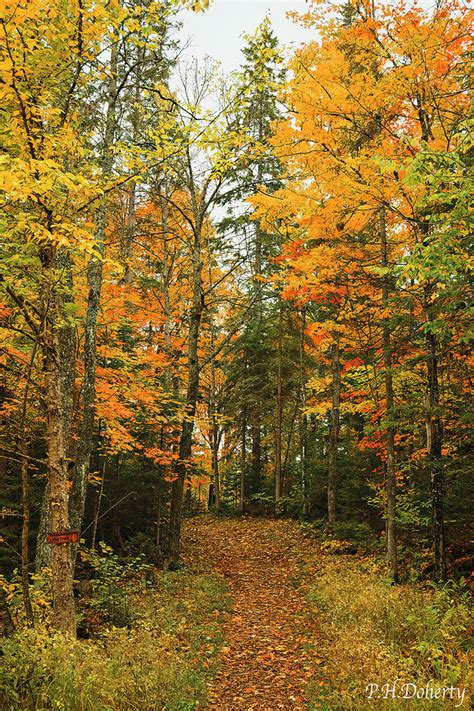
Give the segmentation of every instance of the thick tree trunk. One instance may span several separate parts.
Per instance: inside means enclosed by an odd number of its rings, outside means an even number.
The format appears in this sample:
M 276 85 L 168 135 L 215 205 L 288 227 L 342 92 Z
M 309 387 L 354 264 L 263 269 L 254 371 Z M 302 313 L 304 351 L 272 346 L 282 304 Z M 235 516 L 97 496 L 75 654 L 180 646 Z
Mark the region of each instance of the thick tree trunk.
M 332 403 L 330 419 L 330 427 L 328 451 L 328 472 L 327 495 L 328 524 L 330 528 L 336 522 L 336 491 L 338 479 L 338 470 L 337 453 L 339 441 L 340 419 L 340 398 L 341 382 L 340 359 L 340 334 L 334 331 L 333 338 L 331 370 L 332 380 Z
M 43 341 L 43 352 L 46 386 L 45 391 L 47 452 L 47 467 L 50 502 L 50 532 L 58 532 L 68 530 L 70 526 L 68 502 L 68 472 L 65 433 L 67 417 L 63 406 L 62 377 L 65 367 L 62 361 L 62 351 L 60 342 L 58 325 L 62 322 L 62 312 L 60 296 L 58 291 L 55 254 L 52 248 L 45 248 L 42 252 L 42 262 L 46 280 L 45 311 Z M 73 572 L 71 550 L 71 543 L 52 545 L 51 556 L 53 615 L 53 623 L 56 629 L 73 637 L 76 633 L 75 612 L 73 590 Z
M 64 413 L 64 433 L 68 464 L 69 476 L 72 475 L 75 446 L 71 437 L 74 411 L 74 385 L 76 374 L 75 362 L 76 358 L 76 331 L 75 326 L 64 319 L 59 329 L 59 341 L 61 352 L 61 389 L 63 400 L 62 408 Z M 51 567 L 51 546 L 47 540 L 51 515 L 49 486 L 47 481 L 44 488 L 36 547 L 35 566 L 37 572 L 46 567 Z M 65 288 L 62 294 L 62 303 L 67 304 L 74 304 L 72 265 L 71 255 L 63 250 L 58 256 L 58 265 L 64 275 Z
M 387 558 L 391 578 L 394 582 L 398 582 L 398 571 L 396 525 L 396 473 L 395 450 L 395 430 L 393 422 L 394 414 L 394 399 L 392 369 L 392 356 L 391 333 L 387 318 L 384 313 L 382 330 L 383 344 L 384 378 L 386 407 L 386 430 L 385 434 L 386 452 L 386 499 L 387 503 L 386 520 L 387 550 Z M 387 269 L 389 265 L 385 210 L 382 205 L 379 212 L 379 236 L 381 248 L 381 263 L 383 268 Z M 385 312 L 389 306 L 389 299 L 390 283 L 388 274 L 384 274 L 382 281 L 382 308 Z

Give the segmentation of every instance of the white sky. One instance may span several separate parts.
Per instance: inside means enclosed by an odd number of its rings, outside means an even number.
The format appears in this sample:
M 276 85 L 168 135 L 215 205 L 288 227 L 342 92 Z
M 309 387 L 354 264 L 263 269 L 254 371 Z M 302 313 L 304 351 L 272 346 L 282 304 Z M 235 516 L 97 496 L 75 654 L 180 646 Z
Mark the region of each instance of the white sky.
M 207 55 L 221 62 L 224 73 L 239 68 L 242 60 L 241 49 L 243 45 L 242 33 L 252 34 L 268 12 L 271 18 L 273 28 L 281 44 L 297 46 L 303 42 L 307 42 L 315 37 L 314 30 L 308 30 L 285 16 L 288 11 L 296 11 L 302 13 L 308 10 L 308 3 L 300 0 L 211 0 L 211 6 L 207 11 L 200 13 L 189 11 L 183 11 L 179 14 L 184 26 L 180 34 L 182 41 L 190 40 L 190 45 L 183 55 L 184 61 L 195 56 L 201 60 Z M 432 8 L 436 0 L 418 0 L 418 4 L 425 8 Z M 409 0 L 408 6 L 412 4 L 416 0 Z
M 285 16 L 288 11 L 304 12 L 309 7 L 304 1 L 268 0 L 214 0 L 210 8 L 205 13 L 194 13 L 190 11 L 182 11 L 180 15 L 183 25 L 180 35 L 183 40 L 190 39 L 190 45 L 182 57 L 186 59 L 194 56 L 201 59 L 208 55 L 220 61 L 225 72 L 238 68 L 242 61 L 241 48 L 243 46 L 242 33 L 252 34 L 268 12 L 274 31 L 282 44 L 295 46 L 314 37 L 314 32 L 306 29 Z

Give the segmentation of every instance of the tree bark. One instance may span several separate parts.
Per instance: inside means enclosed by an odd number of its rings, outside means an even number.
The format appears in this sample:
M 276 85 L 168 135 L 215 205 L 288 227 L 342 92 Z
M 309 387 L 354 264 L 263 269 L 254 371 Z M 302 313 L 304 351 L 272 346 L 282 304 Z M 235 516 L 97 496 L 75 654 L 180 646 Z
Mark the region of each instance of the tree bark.
M 62 408 L 64 413 L 64 431 L 65 443 L 68 460 L 69 476 L 73 470 L 74 446 L 71 436 L 73 424 L 74 404 L 74 385 L 76 374 L 76 330 L 75 325 L 64 319 L 59 329 L 59 340 L 61 352 L 61 389 L 63 400 Z M 38 533 L 36 545 L 35 568 L 37 572 L 51 565 L 51 546 L 47 540 L 51 515 L 50 506 L 50 495 L 49 486 L 46 481 L 43 493 Z M 58 254 L 58 264 L 63 273 L 66 286 L 62 294 L 62 303 L 67 304 L 74 304 L 72 265 L 71 255 L 64 250 Z
M 47 247 L 41 250 L 42 265 L 45 277 L 44 321 L 43 338 L 43 355 L 46 385 L 45 392 L 47 449 L 47 467 L 50 502 L 50 532 L 67 531 L 70 525 L 69 519 L 68 472 L 65 433 L 66 414 L 63 407 L 62 376 L 64 369 L 58 326 L 63 320 L 61 299 L 57 283 L 56 256 L 53 247 Z M 75 611 L 73 589 L 73 571 L 71 551 L 71 544 L 52 545 L 51 556 L 53 615 L 53 624 L 56 629 L 64 633 L 76 637 Z

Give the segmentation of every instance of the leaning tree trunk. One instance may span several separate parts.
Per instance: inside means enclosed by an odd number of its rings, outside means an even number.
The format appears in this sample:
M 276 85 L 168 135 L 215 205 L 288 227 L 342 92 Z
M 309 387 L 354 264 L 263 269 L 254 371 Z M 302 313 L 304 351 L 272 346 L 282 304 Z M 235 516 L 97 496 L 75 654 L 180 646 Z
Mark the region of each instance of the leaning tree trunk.
M 341 380 L 340 355 L 340 336 L 339 332 L 334 332 L 333 338 L 331 370 L 332 380 L 332 405 L 331 409 L 328 454 L 328 472 L 327 495 L 328 524 L 330 528 L 336 521 L 336 492 L 338 477 L 337 451 L 339 442 L 340 418 L 340 402 Z

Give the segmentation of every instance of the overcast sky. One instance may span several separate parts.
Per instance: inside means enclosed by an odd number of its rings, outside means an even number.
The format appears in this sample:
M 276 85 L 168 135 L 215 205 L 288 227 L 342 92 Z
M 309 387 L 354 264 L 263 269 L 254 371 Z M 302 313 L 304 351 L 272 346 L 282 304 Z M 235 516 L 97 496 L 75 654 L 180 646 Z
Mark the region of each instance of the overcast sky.
M 194 13 L 190 11 L 182 11 L 181 18 L 183 25 L 181 36 L 183 40 L 190 39 L 190 45 L 183 57 L 188 58 L 194 56 L 201 58 L 208 55 L 220 61 L 225 72 L 235 69 L 241 64 L 242 33 L 252 34 L 267 13 L 271 17 L 273 28 L 281 43 L 297 45 L 304 41 L 308 41 L 314 34 L 286 17 L 288 11 L 304 12 L 308 5 L 303 1 L 269 0 L 214 0 L 209 10 L 203 13 Z
M 241 64 L 242 33 L 251 34 L 266 15 L 270 15 L 273 28 L 281 44 L 297 46 L 314 38 L 314 31 L 302 27 L 297 23 L 286 17 L 288 11 L 306 12 L 309 4 L 302 1 L 272 0 L 213 0 L 210 7 L 205 13 L 195 13 L 191 11 L 182 11 L 180 15 L 183 25 L 181 36 L 183 41 L 190 40 L 190 45 L 184 54 L 183 59 L 189 59 L 193 56 L 201 59 L 208 55 L 220 61 L 225 72 L 235 69 Z M 422 7 L 433 8 L 435 0 L 417 0 Z

